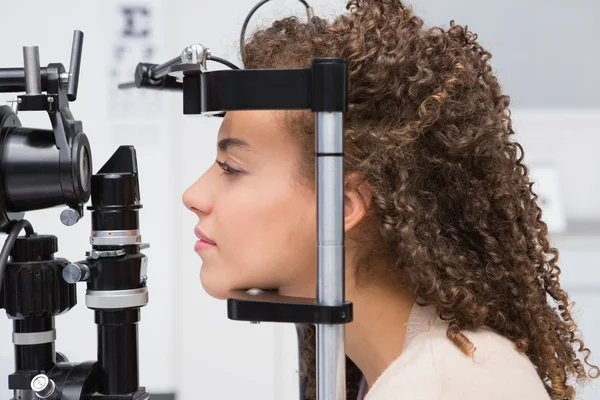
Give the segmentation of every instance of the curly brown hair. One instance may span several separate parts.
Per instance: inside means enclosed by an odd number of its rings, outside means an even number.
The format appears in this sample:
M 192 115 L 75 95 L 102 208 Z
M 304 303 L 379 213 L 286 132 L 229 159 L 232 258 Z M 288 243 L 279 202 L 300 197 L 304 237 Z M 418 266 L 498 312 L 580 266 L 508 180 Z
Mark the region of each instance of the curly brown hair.
M 372 189 L 372 201 L 361 229 L 367 242 L 356 269 L 357 278 L 391 280 L 411 293 L 419 305 L 435 304 L 441 317 L 450 321 L 446 336 L 468 355 L 474 347 L 461 330 L 488 326 L 514 342 L 516 349 L 529 357 L 553 399 L 573 399 L 576 393 L 570 381 L 575 378 L 579 384 L 598 376 L 598 368 L 588 362 L 590 354 L 570 313 L 571 301 L 559 283 L 558 250 L 550 246 L 547 228 L 529 177 L 522 147 L 510 139 L 513 134 L 508 96 L 504 95 L 488 61 L 492 55 L 477 42 L 477 35 L 451 21 L 448 29 L 424 27 L 423 20 L 398 0 L 358 0 L 346 2 L 348 11 L 331 22 L 315 17 L 307 24 L 293 17 L 278 20 L 269 27 L 256 31 L 241 49 L 244 68 L 307 68 L 315 57 L 344 57 L 348 63 L 349 108 L 344 120 L 345 172 L 361 172 Z M 314 182 L 314 120 L 311 112 L 286 112 L 288 127 L 304 149 L 301 170 L 308 182 Z M 309 331 L 302 372 L 308 378 L 306 398 L 314 399 L 314 330 Z M 351 360 L 347 363 L 347 388 L 354 396 L 361 374 Z

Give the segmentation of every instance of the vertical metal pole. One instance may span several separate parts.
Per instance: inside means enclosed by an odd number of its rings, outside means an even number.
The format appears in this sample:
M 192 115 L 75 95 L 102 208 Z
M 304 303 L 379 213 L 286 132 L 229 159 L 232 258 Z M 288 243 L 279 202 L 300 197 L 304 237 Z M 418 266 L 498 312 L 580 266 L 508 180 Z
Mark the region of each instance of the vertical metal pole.
M 41 77 L 39 53 L 39 46 L 24 46 L 23 50 L 26 94 L 33 95 L 41 94 Z
M 343 112 L 316 112 L 316 127 L 317 231 L 317 300 L 319 304 L 332 306 L 342 304 L 344 300 L 344 245 L 343 192 L 344 177 L 343 162 Z M 345 349 L 344 324 L 323 325 L 319 324 L 317 328 L 317 400 L 345 400 Z

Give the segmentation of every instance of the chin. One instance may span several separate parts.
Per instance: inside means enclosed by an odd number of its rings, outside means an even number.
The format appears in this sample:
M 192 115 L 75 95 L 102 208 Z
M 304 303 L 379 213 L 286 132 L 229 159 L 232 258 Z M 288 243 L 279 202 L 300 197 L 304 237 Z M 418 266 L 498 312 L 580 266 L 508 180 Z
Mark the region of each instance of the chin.
M 207 273 L 206 268 L 201 268 L 200 273 L 200 282 L 202 287 L 207 294 L 212 297 L 218 300 L 226 300 L 228 296 L 228 293 L 231 288 L 227 285 L 224 284 L 223 279 L 219 279 L 218 277 L 211 273 Z
M 202 286 L 206 293 L 210 296 L 218 300 L 225 300 L 228 298 L 228 294 L 229 290 L 225 289 L 223 289 L 209 285 L 202 284 Z
M 200 271 L 200 283 L 207 294 L 212 297 L 219 300 L 226 300 L 229 296 L 230 291 L 234 290 L 246 291 L 253 288 L 257 288 L 265 291 L 278 291 L 278 285 L 273 282 L 264 282 L 260 284 L 246 280 L 241 281 L 239 278 L 237 279 L 229 274 L 223 274 L 221 270 L 211 270 L 203 266 Z
M 206 293 L 210 296 L 218 300 L 226 300 L 229 296 L 230 291 L 235 290 L 242 290 L 244 291 L 258 286 L 243 287 L 240 285 L 236 285 L 229 277 L 216 274 L 201 270 L 200 275 L 200 283 Z

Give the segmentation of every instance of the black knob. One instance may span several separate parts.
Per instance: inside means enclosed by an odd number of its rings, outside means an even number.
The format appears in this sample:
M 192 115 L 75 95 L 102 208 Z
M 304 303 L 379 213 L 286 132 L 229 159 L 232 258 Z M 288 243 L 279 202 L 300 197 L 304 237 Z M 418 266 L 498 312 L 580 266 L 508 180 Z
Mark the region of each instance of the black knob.
M 65 265 L 69 264 L 69 261 L 63 258 L 54 258 L 54 254 L 57 250 L 57 237 L 50 235 L 33 235 L 20 237 L 16 240 L 11 253 L 12 259 L 6 266 L 3 287 L 0 291 L 0 303 L 6 311 L 9 316 L 19 319 L 38 317 L 52 317 L 64 313 L 77 304 L 76 287 L 64 281 L 62 274 Z
M 49 260 L 53 259 L 54 255 L 58 250 L 58 244 L 57 237 L 52 235 L 33 235 L 25 237 L 25 236 L 18 237 L 10 253 L 13 262 L 21 262 L 34 261 Z

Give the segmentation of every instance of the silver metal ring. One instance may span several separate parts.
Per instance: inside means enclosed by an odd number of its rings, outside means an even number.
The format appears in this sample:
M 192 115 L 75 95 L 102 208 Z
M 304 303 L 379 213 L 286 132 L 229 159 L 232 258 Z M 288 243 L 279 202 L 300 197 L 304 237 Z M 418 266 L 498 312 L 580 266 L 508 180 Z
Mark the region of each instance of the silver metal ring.
M 93 309 L 111 309 L 132 308 L 144 306 L 148 303 L 149 296 L 148 293 L 148 289 L 146 287 L 142 288 L 129 290 L 101 291 L 87 290 L 86 295 L 86 307 Z
M 17 333 L 13 332 L 12 338 L 15 345 L 33 345 L 46 343 L 50 343 L 56 340 L 56 330 L 54 329 L 49 331 L 29 333 Z
M 90 242 L 93 245 L 106 245 L 110 246 L 121 245 L 131 245 L 140 244 L 142 240 L 140 230 L 125 230 L 103 231 L 91 231 Z

